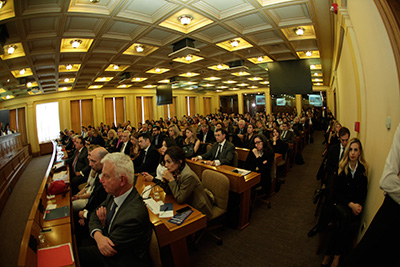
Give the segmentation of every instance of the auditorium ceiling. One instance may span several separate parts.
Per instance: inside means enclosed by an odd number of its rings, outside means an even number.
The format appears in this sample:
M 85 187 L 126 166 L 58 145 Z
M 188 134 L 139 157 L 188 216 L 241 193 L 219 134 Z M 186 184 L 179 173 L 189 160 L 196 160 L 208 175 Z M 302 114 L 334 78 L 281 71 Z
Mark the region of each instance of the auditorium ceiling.
M 264 88 L 268 86 L 268 62 L 309 59 L 314 88 L 329 84 L 332 65 L 333 31 L 333 14 L 330 10 L 332 0 L 91 0 L 0 0 L 0 41 L 4 42 L 0 63 L 0 92 L 3 99 L 38 94 L 48 94 L 68 90 L 98 90 L 120 88 L 131 90 L 146 88 L 150 90 L 161 84 L 172 83 L 174 88 L 199 91 L 212 90 L 217 92 L 253 88 Z

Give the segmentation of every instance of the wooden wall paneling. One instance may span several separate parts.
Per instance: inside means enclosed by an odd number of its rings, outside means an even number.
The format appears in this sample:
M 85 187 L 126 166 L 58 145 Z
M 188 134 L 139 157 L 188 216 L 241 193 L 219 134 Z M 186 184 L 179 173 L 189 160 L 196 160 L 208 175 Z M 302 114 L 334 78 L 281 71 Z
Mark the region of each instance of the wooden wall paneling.
M 114 115 L 113 102 L 113 98 L 105 98 L 105 124 L 108 125 L 112 126 L 112 125 L 114 122 Z
M 80 105 L 79 100 L 72 100 L 71 102 L 70 100 L 71 112 L 71 128 L 76 132 L 80 132 L 81 123 L 80 118 Z
M 83 99 L 85 100 L 81 100 L 81 107 L 82 125 L 86 125 L 85 126 L 91 125 L 94 126 L 93 106 L 93 100 L 91 99 Z M 78 129 L 79 130 L 81 126 L 81 124 Z
M 116 119 L 117 123 L 124 123 L 126 119 L 125 118 L 125 97 L 116 97 L 115 100 L 115 105 Z

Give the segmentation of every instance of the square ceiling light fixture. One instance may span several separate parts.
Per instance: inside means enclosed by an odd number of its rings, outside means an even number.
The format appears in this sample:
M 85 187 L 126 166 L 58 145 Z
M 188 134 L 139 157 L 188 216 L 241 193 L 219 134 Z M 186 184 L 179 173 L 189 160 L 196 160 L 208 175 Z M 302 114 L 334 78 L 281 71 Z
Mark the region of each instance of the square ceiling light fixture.
M 212 23 L 213 21 L 189 9 L 185 8 L 178 12 L 168 18 L 159 24 L 161 26 L 177 31 L 187 34 L 193 31 L 203 27 Z
M 229 51 L 235 51 L 247 48 L 253 47 L 252 45 L 245 40 L 241 38 L 233 38 L 235 39 L 230 39 L 226 41 L 218 43 L 216 45 Z
M 71 38 L 70 38 L 66 38 L 68 39 L 62 39 L 61 43 L 60 52 L 87 52 L 92 44 L 94 39 Z
M 159 47 L 149 45 L 145 44 L 138 43 L 134 43 L 126 50 L 122 53 L 125 54 L 139 56 L 144 57 L 158 49 Z

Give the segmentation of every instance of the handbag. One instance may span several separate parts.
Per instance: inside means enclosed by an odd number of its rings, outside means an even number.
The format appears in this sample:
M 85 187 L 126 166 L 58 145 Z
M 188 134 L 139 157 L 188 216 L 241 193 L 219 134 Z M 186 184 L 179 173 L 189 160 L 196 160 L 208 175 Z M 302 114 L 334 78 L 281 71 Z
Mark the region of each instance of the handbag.
M 63 180 L 52 181 L 51 183 L 47 190 L 48 195 L 52 195 L 61 194 L 67 191 L 67 186 Z
M 185 145 L 184 144 L 183 149 L 185 153 L 185 157 L 187 158 L 190 158 L 194 156 L 195 152 L 194 151 L 194 144 L 187 144 L 189 145 Z

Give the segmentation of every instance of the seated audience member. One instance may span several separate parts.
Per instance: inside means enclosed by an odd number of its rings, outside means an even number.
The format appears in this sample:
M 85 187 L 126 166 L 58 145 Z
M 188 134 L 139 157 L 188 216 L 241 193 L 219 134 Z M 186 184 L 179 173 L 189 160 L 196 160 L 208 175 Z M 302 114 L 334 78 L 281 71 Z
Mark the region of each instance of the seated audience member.
M 241 147 L 249 149 L 251 148 L 254 142 L 253 141 L 254 138 L 256 134 L 256 130 L 254 124 L 249 124 L 247 127 L 247 132 L 244 136 L 243 140 L 242 145 Z
M 152 131 L 152 139 L 151 143 L 158 149 L 162 146 L 163 140 L 165 137 L 161 130 L 159 126 L 155 126 Z
M 139 131 L 139 133 L 148 133 L 149 129 L 148 124 L 147 123 L 143 123 L 142 126 L 142 127 Z
M 243 120 L 239 120 L 238 125 L 238 126 L 235 130 L 233 136 L 233 144 L 238 147 L 242 147 L 243 142 L 245 134 L 247 133 L 246 122 Z
M 294 122 L 292 128 L 296 136 L 300 136 L 302 131 L 303 131 L 303 128 L 301 124 L 300 125 L 300 121 L 299 117 L 295 117 L 294 120 Z
M 280 138 L 280 131 L 278 128 L 274 128 L 272 134 L 271 144 L 274 151 L 274 153 L 282 154 L 282 157 L 284 157 L 287 151 L 288 147 Z
M 225 165 L 232 165 L 235 151 L 235 147 L 233 144 L 226 140 L 226 131 L 223 129 L 218 129 L 215 134 L 216 141 L 212 147 L 209 151 L 199 156 L 192 158 L 193 161 L 197 161 L 203 159 L 207 160 L 205 164 L 214 166 Z
M 127 155 L 130 155 L 130 151 L 132 144 L 130 141 L 130 135 L 129 131 L 125 130 L 122 134 L 121 137 L 121 141 L 119 144 L 119 146 L 117 146 L 115 151 L 123 153 Z
M 103 165 L 101 161 L 108 153 L 106 149 L 101 147 L 97 147 L 91 152 L 89 156 L 89 163 L 92 169 L 88 181 L 89 185 L 89 179 L 93 178 L 93 184 L 88 191 L 83 191 L 79 193 L 72 198 L 73 201 L 72 204 L 81 200 L 87 195 L 90 195 L 85 202 L 85 205 L 80 208 L 75 210 L 79 212 L 74 216 L 78 221 L 78 222 L 81 227 L 75 224 L 76 233 L 80 234 L 87 233 L 88 229 L 87 224 L 89 218 L 91 214 L 106 198 L 107 194 L 102 185 L 100 181 L 100 173 L 101 175 Z
M 184 140 L 183 145 L 183 149 L 185 152 L 185 154 L 186 158 L 190 158 L 196 155 L 199 149 L 200 145 L 200 140 L 198 139 L 190 128 L 186 128 L 185 133 L 186 137 Z
M 257 132 L 258 134 L 262 134 L 266 136 L 268 136 L 268 130 L 263 120 L 257 120 L 256 122 Z
M 209 129 L 209 125 L 207 123 L 203 123 L 201 126 L 201 130 L 199 134 L 197 136 L 198 138 L 201 142 L 207 144 L 216 142 L 215 141 L 215 139 L 214 132 Z
M 117 148 L 118 146 L 119 148 L 120 143 L 123 142 L 122 139 L 122 134 L 124 130 L 122 128 L 118 128 L 117 131 L 117 136 L 118 140 L 116 146 L 116 150 Z
M 132 162 L 128 156 L 122 153 L 112 153 L 106 155 L 102 160 L 103 167 L 100 181 L 108 194 L 107 198 L 96 211 L 91 213 L 89 224 L 89 229 L 90 233 L 97 245 L 88 246 L 79 248 L 79 257 L 81 266 L 150 266 L 149 245 L 152 233 L 152 225 L 149 219 L 148 212 L 139 193 L 133 185 L 134 179 L 134 170 Z
M 273 150 L 270 145 L 266 137 L 259 134 L 254 137 L 254 141 L 253 146 L 247 157 L 245 164 L 245 168 L 256 172 L 261 173 L 261 178 L 260 183 L 262 187 L 263 194 L 265 194 L 265 199 L 269 198 L 270 193 L 271 189 L 271 170 L 275 155 Z
M 185 161 L 185 155 L 183 150 L 176 146 L 174 146 L 167 149 L 165 153 L 164 160 L 166 169 L 163 173 L 162 177 L 163 181 L 167 183 L 169 188 L 177 202 L 180 204 L 187 203 L 207 216 L 207 218 L 211 218 L 212 214 L 211 213 L 212 205 L 206 195 L 201 182 L 197 175 L 192 171 Z
M 78 191 L 78 186 L 83 183 L 87 182 L 88 177 L 90 169 L 88 158 L 88 151 L 85 145 L 85 142 L 82 136 L 77 136 L 75 143 L 75 151 L 72 157 L 66 160 L 66 163 L 70 165 L 70 177 L 72 194 L 76 194 L 79 190 Z
M 233 137 L 233 136 L 235 133 L 234 129 L 230 120 L 229 119 L 225 119 L 223 122 L 223 125 L 225 129 L 226 130 L 229 137 Z
M 282 124 L 282 128 L 281 139 L 283 142 L 290 143 L 294 143 L 295 137 L 295 136 L 294 132 L 289 130 L 288 124 L 287 122 L 283 122 Z
M 140 134 L 138 138 L 139 145 L 140 147 L 140 153 L 138 157 L 133 161 L 135 167 L 135 171 L 138 173 L 145 172 L 150 173 L 154 173 L 156 170 L 157 166 L 159 162 L 160 155 L 156 148 L 152 145 L 151 144 L 150 137 L 149 135 L 145 133 L 146 134 Z
M 180 135 L 180 131 L 177 126 L 178 125 L 173 124 L 168 127 L 168 136 L 173 139 L 174 139 L 177 145 L 177 146 L 182 147 L 183 145 L 183 140 L 184 140 L 183 136 Z
M 354 239 L 359 230 L 361 218 L 361 214 L 364 208 L 364 204 L 367 193 L 367 184 L 368 166 L 364 159 L 363 149 L 359 139 L 355 138 L 350 140 L 343 157 L 339 164 L 339 169 L 335 181 L 331 201 L 324 208 L 321 214 L 321 231 L 326 233 L 322 248 L 325 255 L 321 265 L 327 266 L 330 262 L 332 256 L 334 256 L 331 266 L 339 266 L 340 256 L 349 251 L 352 247 Z
M 105 143 L 105 147 L 107 150 L 107 151 L 111 153 L 115 151 L 117 145 L 118 139 L 117 135 L 114 129 L 110 129 L 107 134 L 107 141 Z
M 165 166 L 164 156 L 167 149 L 173 146 L 177 146 L 174 140 L 168 137 L 167 137 L 163 140 L 163 144 L 162 146 L 159 150 L 161 155 L 160 160 L 155 173 L 151 173 L 143 172 L 143 176 L 145 180 L 145 181 L 149 182 L 160 183 L 162 180 L 162 176 L 163 172 L 167 169 Z
M 140 148 L 138 140 L 139 135 L 140 134 L 136 132 L 130 136 L 130 141 L 132 144 L 131 148 L 130 149 L 130 156 L 132 160 L 134 160 L 139 156 L 140 152 Z
M 105 143 L 105 142 L 102 136 L 97 129 L 93 129 L 92 132 L 92 137 L 91 144 L 94 145 L 98 145 L 104 147 Z

